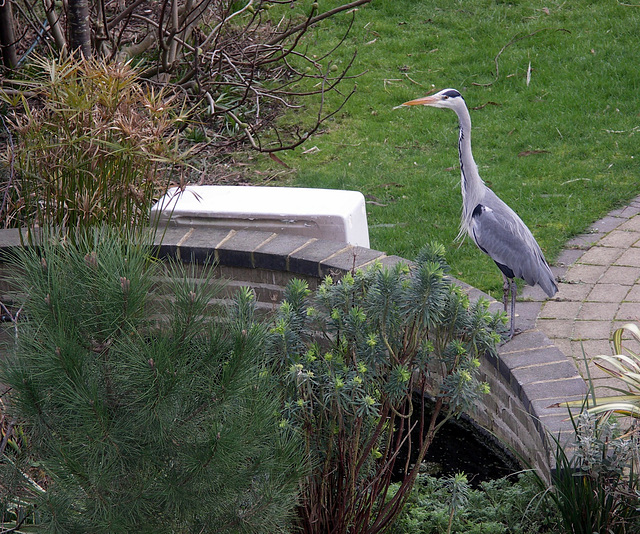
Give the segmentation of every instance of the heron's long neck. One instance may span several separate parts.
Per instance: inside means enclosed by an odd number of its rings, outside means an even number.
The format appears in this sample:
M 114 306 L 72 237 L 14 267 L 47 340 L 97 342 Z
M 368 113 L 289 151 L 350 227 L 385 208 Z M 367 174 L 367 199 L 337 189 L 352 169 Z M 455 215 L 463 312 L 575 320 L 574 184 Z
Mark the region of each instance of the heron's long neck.
M 463 208 L 461 226 L 461 233 L 465 230 L 469 231 L 473 210 L 482 199 L 484 195 L 485 187 L 484 183 L 480 177 L 477 167 L 472 154 L 471 145 L 471 122 L 469 113 L 466 107 L 456 112 L 459 119 L 459 155 L 461 170 L 461 189 L 463 200 Z

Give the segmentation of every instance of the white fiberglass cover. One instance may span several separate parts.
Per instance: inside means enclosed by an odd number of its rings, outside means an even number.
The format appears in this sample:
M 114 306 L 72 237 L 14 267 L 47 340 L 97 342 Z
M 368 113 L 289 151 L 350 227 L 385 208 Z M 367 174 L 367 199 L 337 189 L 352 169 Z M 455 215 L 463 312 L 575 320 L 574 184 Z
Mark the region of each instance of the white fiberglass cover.
M 359 192 L 353 191 L 303 188 L 244 186 L 213 186 L 187 186 L 182 192 L 177 188 L 173 188 L 151 209 L 152 220 L 175 226 L 209 226 L 267 231 L 293 234 L 348 243 L 369 248 L 369 239 L 364 196 Z

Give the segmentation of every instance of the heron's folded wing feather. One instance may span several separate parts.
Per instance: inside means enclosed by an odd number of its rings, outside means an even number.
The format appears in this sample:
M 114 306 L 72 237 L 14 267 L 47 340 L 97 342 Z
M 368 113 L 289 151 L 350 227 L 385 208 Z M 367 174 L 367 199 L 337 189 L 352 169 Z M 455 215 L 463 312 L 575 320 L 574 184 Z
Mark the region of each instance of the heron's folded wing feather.
M 551 272 L 536 241 L 530 231 L 522 221 L 511 209 L 504 205 L 506 209 L 483 207 L 475 210 L 471 226 L 472 236 L 477 245 L 484 251 L 496 262 L 508 267 L 517 277 L 522 279 L 530 285 L 540 284 L 547 294 L 555 292 L 555 283 Z

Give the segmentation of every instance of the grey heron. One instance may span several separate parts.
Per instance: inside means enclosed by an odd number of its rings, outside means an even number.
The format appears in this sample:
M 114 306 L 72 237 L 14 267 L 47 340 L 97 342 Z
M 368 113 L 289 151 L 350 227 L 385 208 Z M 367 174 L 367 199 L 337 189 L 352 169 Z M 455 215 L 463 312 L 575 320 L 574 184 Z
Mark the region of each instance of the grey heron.
M 459 141 L 458 145 L 461 174 L 461 190 L 463 199 L 461 225 L 458 237 L 468 234 L 482 251 L 492 258 L 502 272 L 504 281 L 504 308 L 506 313 L 509 293 L 511 297 L 511 308 L 510 337 L 513 337 L 515 330 L 515 304 L 517 289 L 514 278 L 520 278 L 530 285 L 539 285 L 550 298 L 558 291 L 554 276 L 537 242 L 531 232 L 518 215 L 489 188 L 480 177 L 471 149 L 471 121 L 469 112 L 464 99 L 456 89 L 445 89 L 437 93 L 403 103 L 397 107 L 420 105 L 451 109 L 457 114 L 459 122 Z

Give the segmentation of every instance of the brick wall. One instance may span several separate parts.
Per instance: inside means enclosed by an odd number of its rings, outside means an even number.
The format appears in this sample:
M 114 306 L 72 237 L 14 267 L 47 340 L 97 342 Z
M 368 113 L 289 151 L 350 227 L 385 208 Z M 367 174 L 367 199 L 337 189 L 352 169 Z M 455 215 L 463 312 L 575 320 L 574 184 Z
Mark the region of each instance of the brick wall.
M 304 278 L 313 289 L 326 274 L 337 276 L 354 268 L 364 268 L 377 260 L 387 267 L 407 260 L 370 249 L 329 241 L 262 232 L 196 228 L 169 228 L 162 239 L 158 254 L 160 258 L 173 258 L 198 266 L 216 261 L 216 276 L 227 280 L 228 291 L 241 286 L 250 285 L 255 289 L 260 308 L 266 311 L 275 309 L 282 296 L 282 290 L 291 278 Z M 481 364 L 482 379 L 490 384 L 491 394 L 484 397 L 471 417 L 547 477 L 551 469 L 548 433 L 556 436 L 569 431 L 564 408 L 550 408 L 553 401 L 567 394 L 584 395 L 585 385 L 562 353 L 556 349 L 544 335 L 537 331 L 529 331 L 517 336 L 500 350 L 498 358 L 486 357 Z M 7 303 L 12 300 L 6 281 L 9 269 L 1 260 L 8 250 L 21 244 L 16 230 L 0 230 L 0 301 Z M 456 281 L 467 291 L 472 299 L 484 295 L 470 286 Z M 537 374 L 542 369 L 545 376 L 530 377 L 533 368 Z

